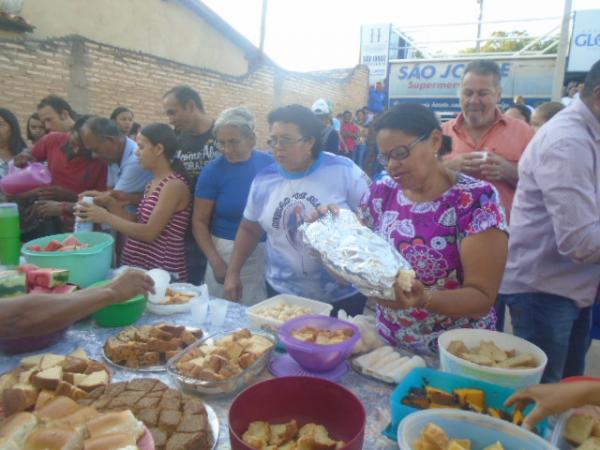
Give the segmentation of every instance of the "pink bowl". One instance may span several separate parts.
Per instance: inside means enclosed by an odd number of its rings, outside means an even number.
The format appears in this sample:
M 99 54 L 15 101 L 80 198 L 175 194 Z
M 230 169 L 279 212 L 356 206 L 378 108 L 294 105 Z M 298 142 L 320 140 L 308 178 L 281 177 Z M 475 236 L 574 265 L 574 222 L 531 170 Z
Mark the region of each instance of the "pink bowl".
M 46 348 L 54 344 L 60 340 L 67 330 L 67 328 L 44 335 L 15 338 L 0 338 L 0 351 L 9 354 L 16 354 L 30 352 Z
M 302 316 L 291 320 L 283 324 L 279 330 L 279 336 L 280 340 L 286 348 L 287 352 L 304 368 L 310 371 L 317 372 L 323 372 L 331 370 L 336 367 L 348 358 L 351 354 L 353 349 L 360 339 L 361 335 L 359 328 L 348 322 L 332 317 L 316 315 L 310 316 Z M 345 329 L 350 328 L 354 331 L 354 335 L 349 339 L 339 344 L 329 345 L 314 344 L 297 339 L 292 336 L 292 332 L 309 326 L 320 329 L 330 330 Z
M 345 441 L 347 445 L 342 448 L 346 450 L 361 450 L 363 446 L 366 418 L 366 412 L 362 403 L 351 391 L 333 382 L 313 377 L 283 377 L 265 381 L 249 387 L 235 398 L 229 410 L 229 431 L 232 450 L 252 450 L 242 441 L 242 436 L 251 422 L 260 420 L 275 424 L 283 423 L 295 419 L 300 427 L 308 423 L 315 423 L 326 427 L 332 439 Z

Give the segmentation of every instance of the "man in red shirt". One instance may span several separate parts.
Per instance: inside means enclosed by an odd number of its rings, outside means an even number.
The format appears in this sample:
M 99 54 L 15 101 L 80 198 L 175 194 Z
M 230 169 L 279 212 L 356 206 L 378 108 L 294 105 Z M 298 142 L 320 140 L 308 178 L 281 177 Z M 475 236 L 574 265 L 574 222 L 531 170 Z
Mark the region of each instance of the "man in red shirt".
M 461 84 L 460 97 L 462 111 L 457 118 L 445 123 L 442 128 L 444 133 L 452 138 L 452 151 L 448 158 L 448 167 L 466 174 L 489 181 L 497 188 L 508 219 L 518 178 L 517 164 L 523 152 L 534 134 L 533 129 L 524 122 L 505 115 L 499 109 L 497 105 L 501 97 L 501 74 L 499 66 L 492 60 L 475 60 L 465 67 Z
M 73 206 L 77 202 L 79 193 L 90 190 L 106 190 L 107 174 L 107 166 L 103 161 L 93 158 L 83 146 L 80 139 L 80 128 L 89 116 L 83 116 L 75 122 L 72 130 L 68 132 L 52 132 L 46 135 L 37 142 L 30 153 L 22 154 L 17 164 L 33 160 L 41 162 L 47 162 L 49 171 L 52 176 L 52 184 L 48 187 L 34 189 L 19 196 L 21 200 L 35 201 L 35 207 L 31 209 L 29 221 L 36 222 L 36 218 L 43 219 L 48 217 L 71 219 Z M 30 224 L 29 228 L 36 228 L 36 224 Z M 69 228 L 70 220 L 67 220 L 66 228 Z M 49 227 L 54 231 L 58 226 Z
M 352 113 L 349 111 L 345 111 L 343 114 L 343 121 L 340 132 L 342 139 L 340 146 L 341 154 L 348 157 L 353 158 L 353 156 L 357 146 L 357 142 L 360 135 L 360 130 L 358 126 L 353 122 L 352 117 Z

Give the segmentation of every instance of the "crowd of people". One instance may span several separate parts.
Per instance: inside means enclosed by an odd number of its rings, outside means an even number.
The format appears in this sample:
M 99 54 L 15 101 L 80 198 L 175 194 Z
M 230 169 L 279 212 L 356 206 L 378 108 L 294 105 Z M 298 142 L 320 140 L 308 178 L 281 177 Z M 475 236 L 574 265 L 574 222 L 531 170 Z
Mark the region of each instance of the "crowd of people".
M 280 293 L 293 294 L 328 302 L 352 315 L 363 312 L 368 299 L 353 286 L 332 275 L 303 240 L 300 226 L 324 213 L 342 208 L 354 210 L 366 226 L 392 244 L 411 264 L 417 276 L 410 293 L 395 286 L 396 300 L 374 299 L 379 333 L 390 343 L 421 353 L 436 352 L 438 335 L 449 328 L 470 327 L 503 330 L 506 307 L 510 312 L 514 333 L 540 346 L 550 359 L 542 380 L 548 382 L 583 373 L 585 356 L 590 343 L 591 313 L 600 282 L 600 199 L 598 157 L 600 150 L 600 60 L 592 67 L 578 96 L 567 106 L 547 102 L 533 110 L 520 98 L 505 112 L 500 111 L 501 73 L 496 62 L 479 59 L 466 65 L 459 90 L 461 111 L 456 118 L 441 125 L 433 112 L 420 104 L 404 103 L 380 112 L 373 105 L 334 117 L 332 104 L 321 98 L 311 106 L 287 105 L 272 110 L 266 119 L 269 126 L 268 149 L 257 148 L 256 117 L 245 107 L 228 108 L 214 118 L 206 112 L 201 96 L 189 86 L 177 86 L 164 93 L 163 107 L 168 123 L 137 125 L 131 108 L 117 107 L 109 118 L 76 114 L 64 99 L 52 95 L 44 98 L 26 124 L 27 145 L 15 115 L 0 108 L 0 176 L 31 161 L 45 162 L 52 176 L 52 186 L 32 190 L 9 200 L 18 202 L 21 210 L 23 239 L 72 229 L 74 216 L 118 237 L 116 257 L 119 265 L 166 269 L 176 281 L 207 282 L 212 295 L 251 304 Z M 374 88 L 373 104 L 378 104 L 381 87 Z M 93 204 L 79 203 L 82 196 L 93 197 Z

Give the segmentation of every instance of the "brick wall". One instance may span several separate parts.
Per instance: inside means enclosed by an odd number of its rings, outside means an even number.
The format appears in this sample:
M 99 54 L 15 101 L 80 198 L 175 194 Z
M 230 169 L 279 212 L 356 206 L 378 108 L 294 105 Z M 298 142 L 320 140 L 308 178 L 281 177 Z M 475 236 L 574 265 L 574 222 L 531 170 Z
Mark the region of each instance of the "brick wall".
M 23 125 L 41 98 L 50 93 L 66 97 L 78 112 L 89 112 L 107 116 L 118 104 L 130 107 L 135 112 L 135 120 L 143 124 L 156 121 L 166 121 L 162 109 L 162 96 L 170 87 L 180 84 L 188 84 L 197 89 L 203 98 L 208 113 L 215 116 L 226 107 L 245 105 L 257 115 L 257 131 L 260 143 L 265 143 L 267 130 L 266 116 L 270 110 L 279 105 L 298 103 L 310 106 L 318 98 L 326 98 L 334 102 L 337 113 L 347 109 L 354 110 L 366 104 L 368 93 L 368 71 L 363 65 L 347 71 L 337 71 L 330 73 L 298 73 L 288 72 L 269 64 L 263 64 L 242 77 L 233 77 L 136 52 L 101 44 L 76 36 L 42 41 L 16 41 L 0 40 L 0 105 L 15 112 Z

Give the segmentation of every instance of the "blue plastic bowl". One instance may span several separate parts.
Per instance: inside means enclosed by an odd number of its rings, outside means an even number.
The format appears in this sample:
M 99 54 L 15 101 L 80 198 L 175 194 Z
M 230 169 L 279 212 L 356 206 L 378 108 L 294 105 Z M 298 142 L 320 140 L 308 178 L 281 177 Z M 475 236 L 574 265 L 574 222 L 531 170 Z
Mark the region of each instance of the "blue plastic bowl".
M 395 439 L 399 424 L 407 416 L 421 410 L 402 404 L 403 398 L 409 394 L 411 388 L 421 388 L 426 385 L 449 392 L 459 388 L 482 389 L 486 395 L 486 403 L 488 407 L 512 411 L 514 408 L 506 408 L 503 403 L 517 390 L 457 375 L 450 374 L 427 368 L 419 368 L 411 371 L 408 375 L 396 388 L 393 392 L 390 399 L 391 405 L 392 424 L 385 432 L 386 436 Z M 544 437 L 549 434 L 547 420 L 538 423 L 539 434 Z M 525 409 L 525 414 L 532 409 L 532 405 Z
M 23 245 L 21 252 L 29 264 L 34 264 L 42 268 L 49 268 L 66 269 L 70 271 L 69 282 L 83 288 L 87 287 L 96 282 L 106 279 L 111 266 L 113 253 L 114 239 L 110 234 L 99 232 L 83 232 L 79 233 L 69 233 L 48 236 L 33 240 Z M 62 241 L 72 234 L 82 242 L 91 245 L 85 249 L 67 252 L 42 252 L 32 251 L 28 249 L 31 245 L 39 245 L 44 247 L 52 240 Z
M 551 444 L 540 437 L 523 428 L 502 420 L 473 412 L 450 409 L 436 409 L 423 411 L 409 415 L 401 422 L 398 431 L 397 440 L 400 450 L 412 450 L 414 444 L 427 424 L 432 423 L 438 425 L 448 434 L 451 439 L 470 439 L 473 449 L 483 449 L 497 442 L 501 443 L 505 449 L 526 450 L 557 450 Z

